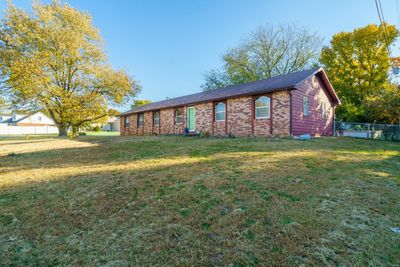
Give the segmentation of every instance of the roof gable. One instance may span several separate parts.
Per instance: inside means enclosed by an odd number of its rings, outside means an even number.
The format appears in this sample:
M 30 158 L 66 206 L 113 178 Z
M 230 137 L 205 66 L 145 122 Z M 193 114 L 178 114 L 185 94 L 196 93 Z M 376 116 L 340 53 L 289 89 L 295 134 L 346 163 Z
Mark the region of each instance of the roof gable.
M 19 120 L 11 121 L 14 123 L 19 123 L 23 122 L 33 116 L 37 114 L 40 114 L 40 116 L 49 120 L 52 121 L 52 119 L 50 118 L 42 112 L 39 111 L 37 112 L 30 114 L 18 119 Z
M 330 82 L 328 77 L 324 70 L 321 68 L 316 74 L 321 80 L 324 84 L 324 88 L 325 88 L 331 101 L 336 105 L 340 105 L 341 103 L 341 102 L 334 89 L 331 83 Z

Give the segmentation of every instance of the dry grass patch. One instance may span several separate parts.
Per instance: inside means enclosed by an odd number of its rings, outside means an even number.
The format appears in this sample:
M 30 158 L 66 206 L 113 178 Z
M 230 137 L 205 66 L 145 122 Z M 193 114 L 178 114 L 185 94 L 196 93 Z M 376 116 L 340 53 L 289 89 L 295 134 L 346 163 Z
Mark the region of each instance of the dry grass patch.
M 201 265 L 332 265 L 349 264 L 398 265 L 400 256 L 400 235 L 390 232 L 389 227 L 400 226 L 400 144 L 367 140 L 324 138 L 303 142 L 284 139 L 235 139 L 167 137 L 151 137 L 131 138 L 86 136 L 76 141 L 54 138 L 23 140 L 0 140 L 0 260 L 3 265 Z

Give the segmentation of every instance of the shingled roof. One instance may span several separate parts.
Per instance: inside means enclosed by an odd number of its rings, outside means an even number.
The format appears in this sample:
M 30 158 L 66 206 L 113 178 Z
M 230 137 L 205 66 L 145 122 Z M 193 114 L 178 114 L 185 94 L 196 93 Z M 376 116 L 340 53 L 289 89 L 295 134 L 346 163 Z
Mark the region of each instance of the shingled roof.
M 322 68 L 314 68 L 278 76 L 262 80 L 242 84 L 238 85 L 234 85 L 210 91 L 202 92 L 155 102 L 145 105 L 136 108 L 121 114 L 120 116 L 154 110 L 184 106 L 204 102 L 213 101 L 248 95 L 252 95 L 280 91 L 288 89 L 295 89 L 296 85 L 310 76 L 322 71 L 323 72 Z

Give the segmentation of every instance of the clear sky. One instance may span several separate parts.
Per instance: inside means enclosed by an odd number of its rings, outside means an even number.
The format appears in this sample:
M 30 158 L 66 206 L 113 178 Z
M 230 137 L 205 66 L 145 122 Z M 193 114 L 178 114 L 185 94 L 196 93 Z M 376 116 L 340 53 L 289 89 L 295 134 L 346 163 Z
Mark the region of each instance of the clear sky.
M 291 0 L 139 0 L 135 1 L 67 0 L 68 4 L 80 10 L 89 12 L 93 17 L 94 23 L 100 30 L 105 41 L 106 51 L 114 68 L 122 68 L 139 80 L 144 89 L 137 98 L 155 101 L 200 91 L 204 72 L 221 65 L 221 56 L 227 49 L 236 45 L 258 26 L 265 24 L 296 23 L 318 33 L 325 38 L 324 44 L 328 44 L 333 34 L 342 31 L 350 31 L 355 28 L 379 22 L 374 0 Z M 381 0 L 386 21 L 399 27 L 398 0 Z M 15 6 L 30 9 L 31 0 L 13 0 Z M 6 0 L 0 0 L 0 8 L 3 17 L 6 7 Z M 392 51 L 393 55 L 400 55 L 399 47 L 393 47 Z M 127 105 L 119 108 L 122 111 L 129 109 Z

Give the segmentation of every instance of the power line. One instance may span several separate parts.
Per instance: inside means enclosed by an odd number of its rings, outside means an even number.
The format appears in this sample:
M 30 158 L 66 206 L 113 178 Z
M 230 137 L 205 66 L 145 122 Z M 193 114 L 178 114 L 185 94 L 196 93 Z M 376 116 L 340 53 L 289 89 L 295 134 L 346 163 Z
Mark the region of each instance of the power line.
M 392 57 L 390 48 L 389 43 L 389 42 L 386 30 L 386 24 L 380 0 L 375 0 L 375 3 L 377 10 L 379 18 L 382 28 L 384 39 L 385 45 L 388 52 L 389 58 L 391 59 Z
M 381 2 L 382 1 L 378 0 L 379 8 L 382 18 L 382 19 L 385 23 L 385 20 L 382 8 L 381 3 Z

